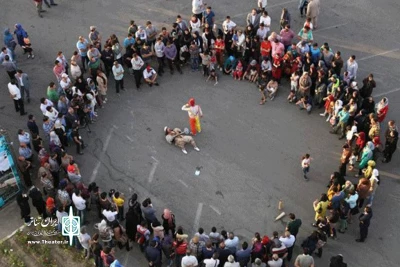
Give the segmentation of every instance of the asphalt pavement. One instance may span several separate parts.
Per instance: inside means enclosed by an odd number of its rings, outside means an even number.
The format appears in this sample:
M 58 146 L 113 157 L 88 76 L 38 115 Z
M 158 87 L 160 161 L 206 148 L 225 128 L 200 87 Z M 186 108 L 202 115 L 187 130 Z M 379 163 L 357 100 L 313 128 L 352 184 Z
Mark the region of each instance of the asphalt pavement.
M 201 225 L 208 232 L 214 225 L 219 230 L 233 231 L 243 240 L 248 240 L 257 232 L 270 235 L 276 230 L 283 232 L 284 222 L 273 222 L 278 213 L 278 200 L 283 200 L 285 213 L 293 212 L 304 221 L 298 237 L 300 241 L 313 230 L 311 226 L 314 216 L 312 202 L 325 190 L 330 173 L 338 169 L 342 143 L 329 133 L 329 125 L 318 114 L 318 109 L 308 115 L 286 101 L 288 86 L 281 86 L 277 97 L 263 106 L 258 105 L 260 95 L 255 86 L 243 81 L 239 82 L 221 74 L 219 84 L 207 83 L 200 73 L 193 73 L 185 66 L 183 75 L 166 73 L 160 80 L 160 87 L 145 87 L 139 92 L 135 89 L 133 77 L 126 74 L 126 91 L 117 96 L 111 80 L 107 104 L 99 113 L 98 121 L 91 126 L 93 133 L 82 132 L 83 138 L 89 145 L 83 156 L 76 156 L 85 182 L 96 181 L 105 191 L 113 188 L 129 195 L 136 191 L 141 199 L 151 197 L 159 216 L 166 206 L 175 213 L 177 221 L 187 232 L 192 233 Z M 28 32 L 36 55 L 35 59 L 26 59 L 18 47 L 18 66 L 31 77 L 33 100 L 25 109 L 40 119 L 39 98 L 45 95 L 48 83 L 55 80 L 52 70 L 57 51 L 62 50 L 68 59 L 74 50 L 78 35 L 87 36 L 90 25 L 96 25 L 104 39 L 114 32 L 121 42 L 126 37 L 129 20 L 133 19 L 141 26 L 149 19 L 159 30 L 164 23 L 171 25 L 178 13 L 189 18 L 192 2 L 179 0 L 149 1 L 145 2 L 121 0 L 107 1 L 62 1 L 39 18 L 32 2 L 16 0 L 3 3 L 0 12 L 2 26 L 12 28 L 15 23 L 21 23 Z M 398 120 L 400 96 L 399 80 L 400 38 L 398 34 L 400 25 L 396 23 L 400 4 L 394 0 L 371 1 L 371 0 L 340 1 L 321 1 L 321 11 L 318 30 L 314 32 L 314 39 L 320 44 L 328 42 L 334 51 L 340 50 L 344 59 L 355 53 L 359 65 L 358 82 L 372 72 L 378 85 L 373 94 L 376 102 L 385 95 L 391 101 L 387 118 Z M 396 211 L 400 205 L 399 151 L 389 165 L 377 164 L 383 178 L 374 200 L 374 215 L 366 244 L 355 243 L 359 228 L 354 222 L 347 232 L 326 245 L 322 259 L 316 259 L 316 266 L 326 266 L 331 256 L 341 252 L 349 266 L 396 266 L 400 259 L 397 248 L 400 237 L 397 226 L 400 216 Z M 163 133 L 164 126 L 188 128 L 187 114 L 180 107 L 193 96 L 203 109 L 202 132 L 195 139 L 201 151 L 197 152 L 188 146 L 188 156 L 166 142 Z M 13 133 L 26 125 L 26 118 L 16 113 L 7 91 L 8 77 L 4 70 L 0 75 L 0 83 L 3 87 L 0 93 L 0 127 Z M 220 23 L 227 14 L 239 25 L 244 26 L 247 13 L 255 6 L 256 1 L 209 1 Z M 285 1 L 269 0 L 267 9 L 272 19 L 272 30 L 278 30 L 281 9 L 286 6 L 292 14 L 292 29 L 297 32 L 303 22 L 297 9 L 298 1 Z M 10 234 L 22 221 L 0 211 L 2 224 L 1 237 Z M 309 152 L 313 159 L 308 183 L 303 180 L 300 164 L 301 155 Z M 136 251 L 118 256 L 126 266 L 142 266 L 142 260 Z M 16 221 L 15 225 L 2 223 L 6 220 Z M 197 167 L 201 167 L 200 176 L 194 174 Z M 71 147 L 70 152 L 75 156 L 75 150 Z

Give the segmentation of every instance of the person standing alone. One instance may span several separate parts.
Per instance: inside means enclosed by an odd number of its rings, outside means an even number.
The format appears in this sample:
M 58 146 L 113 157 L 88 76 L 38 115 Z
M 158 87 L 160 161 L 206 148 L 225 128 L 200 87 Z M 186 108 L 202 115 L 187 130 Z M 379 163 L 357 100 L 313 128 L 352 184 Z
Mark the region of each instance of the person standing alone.
M 26 92 L 27 102 L 30 103 L 30 89 L 29 76 L 21 70 L 17 70 L 17 72 L 15 75 L 15 77 L 18 83 L 18 85 L 20 89 L 22 99 L 24 99 L 24 96 Z
M 303 176 L 305 180 L 308 180 L 307 173 L 309 172 L 310 166 L 311 158 L 309 154 L 305 154 L 302 158 L 301 165 L 303 172 Z
M 360 238 L 355 240 L 357 241 L 355 242 L 364 242 L 368 234 L 368 230 L 372 216 L 373 216 L 371 207 L 367 206 L 366 206 L 363 213 L 359 216 L 359 222 L 360 234 Z
M 188 103 L 183 106 L 181 110 L 187 111 L 189 116 L 189 121 L 192 135 L 196 135 L 196 134 L 201 132 L 200 117 L 204 116 L 203 115 L 202 111 L 200 106 L 195 104 L 195 99 L 191 98 Z

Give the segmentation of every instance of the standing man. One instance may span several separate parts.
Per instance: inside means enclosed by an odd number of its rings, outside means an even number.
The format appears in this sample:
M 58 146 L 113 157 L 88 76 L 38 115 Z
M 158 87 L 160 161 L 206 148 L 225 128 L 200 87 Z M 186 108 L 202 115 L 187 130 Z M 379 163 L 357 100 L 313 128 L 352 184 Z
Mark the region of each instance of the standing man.
M 72 136 L 73 140 L 76 145 L 77 152 L 79 155 L 83 155 L 82 148 L 83 150 L 86 146 L 83 141 L 79 133 L 79 125 L 77 124 L 75 124 L 71 127 L 73 127 Z
M 206 22 L 208 24 L 210 29 L 212 29 L 214 25 L 215 15 L 215 14 L 212 10 L 211 6 L 208 6 L 204 12 L 203 15 L 202 22 L 203 26 Z
M 16 71 L 17 73 L 17 68 L 15 63 L 11 61 L 9 55 L 5 55 L 4 60 L 2 63 L 2 65 L 5 69 L 10 78 L 10 80 L 13 80 L 15 77 Z
M 112 71 L 114 76 L 116 89 L 116 92 L 119 96 L 120 88 L 121 86 L 121 90 L 125 90 L 124 87 L 124 79 L 123 81 L 124 75 L 124 70 L 122 66 L 118 61 L 114 61 L 114 66 L 112 67 Z
M 357 241 L 355 242 L 364 242 L 368 234 L 368 227 L 369 229 L 371 219 L 373 215 L 372 212 L 372 208 L 368 206 L 366 206 L 363 213 L 359 216 L 359 222 L 360 234 L 360 238 L 355 240 Z
M 14 101 L 15 108 L 16 112 L 20 112 L 21 117 L 22 116 L 27 114 L 24 109 L 24 105 L 20 90 L 16 85 L 16 84 L 15 80 L 12 80 L 9 84 L 8 82 L 8 87 L 10 95 L 10 96 Z
M 89 61 L 89 60 L 87 56 L 88 48 L 88 42 L 83 36 L 79 36 L 78 41 L 76 45 L 77 48 L 82 59 L 82 67 L 83 73 L 87 71 L 86 70 L 85 63 L 86 65 Z
M 290 212 L 289 217 L 290 221 L 288 222 L 286 227 L 286 231 L 289 231 L 291 235 L 292 235 L 296 238 L 299 231 L 300 226 L 301 228 L 302 223 L 301 219 L 296 218 L 295 214 L 291 213 Z
M 197 267 L 198 265 L 198 261 L 196 257 L 192 255 L 191 254 L 191 250 L 189 247 L 186 251 L 186 256 L 183 257 L 181 262 L 181 266 L 184 267 Z
M 25 92 L 27 97 L 27 102 L 30 103 L 30 84 L 28 75 L 21 70 L 17 70 L 17 72 L 15 75 L 15 79 L 17 80 L 19 88 L 20 88 L 21 94 L 22 99 L 24 99 Z
M 205 9 L 205 3 L 204 5 L 203 0 L 192 0 L 192 13 L 196 15 L 199 20 L 202 21 L 203 13 Z
M 254 7 L 251 12 L 247 15 L 247 24 L 248 26 L 252 25 L 253 27 L 253 31 L 257 31 L 258 28 L 260 23 L 260 17 L 261 15 L 257 13 L 257 11 Z
M 158 73 L 161 77 L 164 72 L 165 60 L 164 62 L 165 57 L 164 52 L 165 46 L 163 42 L 161 37 L 158 37 L 154 47 L 155 53 L 157 58 L 158 66 Z
M 132 59 L 131 60 L 132 68 L 135 80 L 136 86 L 137 89 L 139 90 L 141 82 L 142 71 L 141 70 L 144 65 L 144 61 L 142 59 L 137 53 L 133 53 Z
M 298 255 L 295 261 L 294 267 L 314 267 L 314 260 L 312 256 L 311 256 L 308 248 L 304 247 L 303 249 L 303 253 L 302 255 Z
M 267 4 L 267 0 L 257 0 L 257 5 L 261 11 L 265 11 Z
M 157 35 L 157 28 L 152 25 L 151 21 L 147 21 L 146 26 L 146 30 L 147 40 L 147 44 L 151 49 L 152 44 L 154 45 L 156 41 Z
M 169 68 L 170 68 L 170 73 L 173 74 L 174 72 L 173 64 L 174 66 L 174 63 L 176 67 L 180 74 L 182 74 L 182 71 L 180 67 L 179 61 L 177 58 L 177 54 L 178 56 L 176 45 L 171 40 L 167 40 L 167 45 L 164 50 L 165 56 L 167 60 Z
M 313 29 L 317 29 L 317 18 L 319 14 L 319 2 L 316 1 L 318 0 L 309 0 L 309 3 L 307 7 L 307 11 L 306 14 L 307 18 L 311 18 L 311 21 L 313 25 Z
M 42 9 L 43 0 L 34 0 L 37 12 L 39 17 L 43 18 L 43 17 L 41 13 L 46 11 Z
M 267 31 L 267 35 L 266 35 L 267 37 L 270 31 L 270 28 L 271 20 L 270 16 L 269 16 L 267 11 L 263 11 L 262 16 L 260 18 L 260 24 L 263 23 Z
M 28 119 L 27 126 L 30 131 L 30 132 L 33 136 L 33 134 L 39 135 L 39 129 L 36 123 L 35 118 L 31 113 L 28 117 Z
M 345 71 L 347 71 L 350 78 L 350 81 L 356 80 L 358 67 L 358 63 L 355 61 L 356 57 L 357 56 L 353 55 L 347 60 L 347 62 L 345 66 Z
M 85 224 L 86 216 L 86 203 L 85 199 L 81 196 L 81 193 L 79 189 L 75 189 L 73 194 L 72 195 L 72 201 L 77 211 L 77 215 L 80 217 L 80 221 L 81 225 L 83 225 Z
M 54 3 L 54 0 L 50 0 L 50 4 L 48 1 L 49 0 L 44 0 L 44 1 L 48 8 L 51 8 L 51 6 L 56 6 L 59 4 Z
M 296 240 L 295 236 L 290 233 L 289 231 L 285 231 L 284 236 L 281 236 L 279 239 L 285 246 L 287 248 L 288 256 L 287 254 L 287 259 L 290 263 L 291 260 L 294 246 L 294 244 Z
M 112 47 L 108 45 L 106 45 L 101 53 L 101 59 L 103 62 L 105 70 L 106 77 L 108 78 L 112 69 L 114 60 L 114 54 L 112 50 Z M 134 40 L 133 37 L 132 40 Z
M 8 55 L 10 60 L 10 61 L 14 61 L 14 58 L 12 54 L 12 50 L 10 48 L 4 47 L 1 49 L 0 58 L 0 62 L 1 64 L 4 60 L 6 55 Z

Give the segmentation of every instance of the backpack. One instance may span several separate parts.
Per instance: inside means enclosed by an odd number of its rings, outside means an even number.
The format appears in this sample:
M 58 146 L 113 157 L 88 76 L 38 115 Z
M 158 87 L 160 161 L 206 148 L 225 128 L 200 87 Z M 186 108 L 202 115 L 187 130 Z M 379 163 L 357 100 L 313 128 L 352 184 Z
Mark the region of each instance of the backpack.
M 144 232 L 146 232 L 142 230 L 143 232 L 140 232 L 142 231 L 138 229 L 135 237 L 135 241 L 139 244 L 142 245 L 140 244 L 144 244 L 146 239 L 145 240 Z

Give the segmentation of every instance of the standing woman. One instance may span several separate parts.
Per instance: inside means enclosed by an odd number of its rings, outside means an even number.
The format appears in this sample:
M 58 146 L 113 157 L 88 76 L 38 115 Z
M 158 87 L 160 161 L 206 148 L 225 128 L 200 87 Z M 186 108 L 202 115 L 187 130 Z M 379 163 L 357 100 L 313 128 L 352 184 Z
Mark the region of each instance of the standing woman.
M 394 130 L 390 130 L 389 134 L 386 138 L 386 140 L 385 147 L 383 152 L 384 158 L 382 161 L 383 163 L 387 163 L 391 161 L 392 155 L 395 151 L 397 149 L 398 137 L 398 131 Z
M 6 28 L 4 31 L 4 37 L 3 35 L 4 40 L 4 44 L 7 48 L 11 50 L 12 56 L 15 61 L 15 48 L 17 44 L 16 43 L 13 36 L 10 32 L 9 28 Z
M 22 220 L 23 218 L 25 223 L 27 226 L 30 222 L 31 221 L 29 199 L 28 195 L 24 193 L 19 193 L 17 197 L 17 203 L 20 208 L 21 216 Z
M 135 192 L 129 200 L 129 209 L 127 213 L 126 214 L 126 233 L 128 237 L 131 241 L 135 241 L 137 230 L 137 225 L 140 225 L 141 221 L 143 220 L 142 213 L 139 202 L 137 200 L 138 196 Z
M 316 223 L 319 219 L 327 217 L 326 216 L 326 212 L 328 207 L 329 201 L 327 194 L 323 193 L 318 201 L 318 199 L 316 199 L 313 203 L 314 211 L 316 212 L 315 215 L 315 221 Z M 317 224 L 315 223 L 312 224 L 314 225 L 312 226 L 317 227 Z
M 378 122 L 382 122 L 385 118 L 387 114 L 389 106 L 388 107 L 389 102 L 387 98 L 385 97 L 378 103 L 376 111 L 377 115 Z
M 289 11 L 288 12 L 287 8 L 284 8 L 283 7 L 281 16 L 280 21 L 280 28 L 281 30 L 285 28 L 286 25 L 290 25 L 291 19 L 291 17 Z
M 361 209 L 364 203 L 364 200 L 368 197 L 370 192 L 371 184 L 370 180 L 366 178 L 361 178 L 357 186 L 357 191 L 359 196 L 357 201 L 359 209 L 360 207 Z
M 108 81 L 106 75 L 102 71 L 101 69 L 97 69 L 97 74 L 96 81 L 98 86 L 98 90 L 103 104 L 104 103 L 105 104 L 107 100 L 107 93 Z
M 164 211 L 162 215 L 163 224 L 162 224 L 164 228 L 166 234 L 167 232 L 167 234 L 171 231 L 173 234 L 175 231 L 176 226 L 175 221 L 175 215 L 168 209 L 164 209 Z
M 204 117 L 200 106 L 195 104 L 195 99 L 191 98 L 188 103 L 183 106 L 182 105 L 182 110 L 187 111 L 189 116 L 189 121 L 191 130 L 191 134 L 196 135 L 197 131 L 199 134 L 201 131 L 200 117 Z
M 360 164 L 359 165 L 359 171 L 358 175 L 355 176 L 358 177 L 362 174 L 362 170 L 367 166 L 369 159 L 370 161 L 373 157 L 373 154 L 374 146 L 372 142 L 370 140 L 366 145 L 362 151 Z

